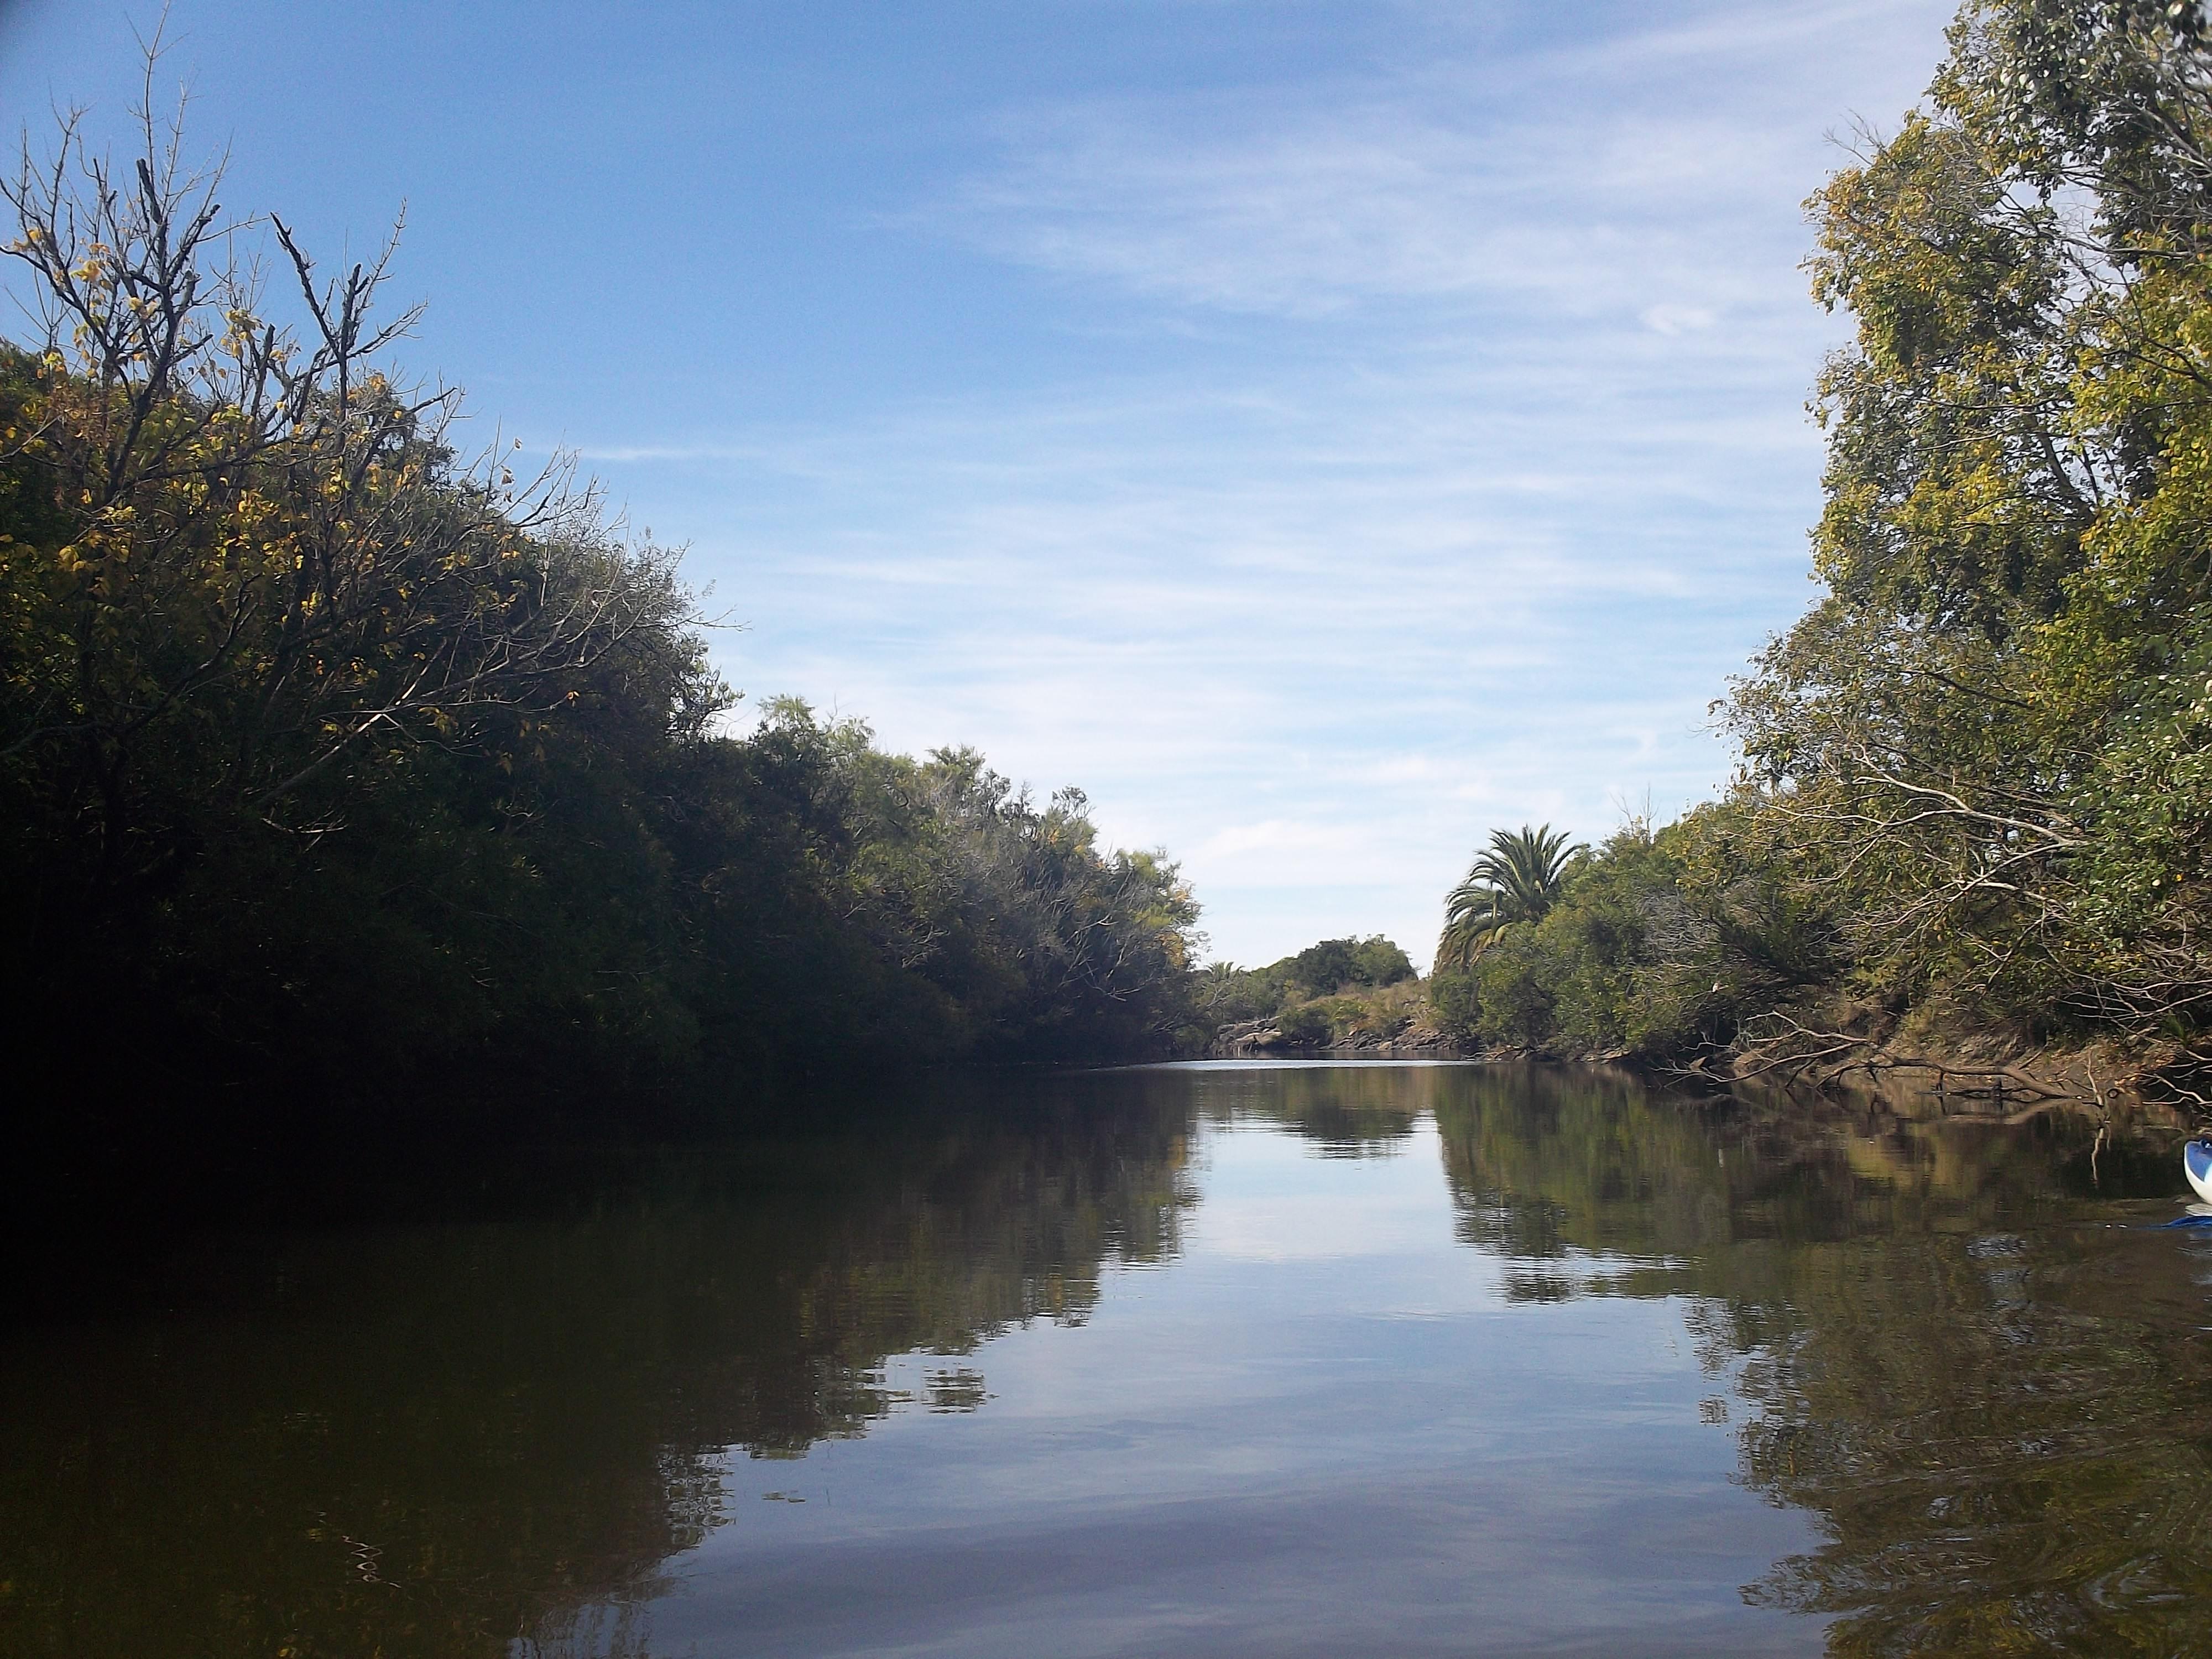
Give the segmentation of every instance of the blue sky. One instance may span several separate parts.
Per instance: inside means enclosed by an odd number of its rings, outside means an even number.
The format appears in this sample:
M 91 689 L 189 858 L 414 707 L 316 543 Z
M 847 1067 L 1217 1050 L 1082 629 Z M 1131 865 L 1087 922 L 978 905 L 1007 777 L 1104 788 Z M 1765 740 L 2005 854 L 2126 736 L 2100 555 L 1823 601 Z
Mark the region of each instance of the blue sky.
M 1384 931 L 1426 961 L 1447 889 L 1488 830 L 1546 819 L 1594 839 L 1647 799 L 1663 818 L 1717 789 L 1730 763 L 1705 707 L 1764 640 L 1802 610 L 1821 454 L 1803 406 L 1821 357 L 1844 333 L 1806 298 L 1802 203 L 1858 118 L 1891 128 L 1930 76 L 1950 9 L 1938 0 L 1685 0 L 1681 4 L 1178 0 L 623 5 L 174 1 L 162 82 L 189 86 L 198 144 L 231 152 L 228 204 L 282 212 L 325 255 L 373 247 L 405 206 L 394 297 L 429 305 L 400 365 L 465 386 L 479 428 L 578 452 L 634 526 L 690 548 L 687 571 L 742 628 L 716 636 L 732 683 L 865 718 L 892 748 L 970 743 L 1040 792 L 1077 782 L 1114 840 L 1167 848 L 1197 886 L 1216 957 L 1263 962 L 1326 935 Z M 86 104 L 95 136 L 120 128 L 155 7 L 0 0 L 0 124 L 43 142 L 55 103 Z

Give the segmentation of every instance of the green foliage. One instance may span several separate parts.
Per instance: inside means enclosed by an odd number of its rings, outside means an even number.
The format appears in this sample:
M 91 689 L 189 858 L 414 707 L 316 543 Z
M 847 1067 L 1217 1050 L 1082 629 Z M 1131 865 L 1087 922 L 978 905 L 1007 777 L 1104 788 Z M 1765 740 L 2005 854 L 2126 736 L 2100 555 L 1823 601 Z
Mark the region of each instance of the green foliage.
M 1254 1041 L 1305 1048 L 1392 1041 L 1416 1022 L 1423 1010 L 1423 987 L 1404 951 L 1386 938 L 1372 936 L 1324 940 L 1264 967 L 1247 969 L 1224 963 L 1212 964 L 1198 977 L 1193 1006 L 1202 1022 L 1192 1034 L 1186 1051 L 1200 1052 L 1218 1042 Z
M 1556 1026 L 1557 996 L 1565 964 L 1544 942 L 1525 931 L 1509 935 L 1477 958 L 1471 970 L 1477 1010 L 1475 1030 L 1484 1042 L 1535 1052 L 1550 1051 Z
M 1437 963 L 1455 967 L 1467 967 L 1517 925 L 1540 922 L 1559 898 L 1568 866 L 1583 848 L 1547 824 L 1534 829 L 1524 825 L 1518 832 L 1492 831 L 1488 849 L 1478 854 L 1462 881 L 1446 897 L 1447 921 L 1437 950 Z
M 1441 969 L 1428 983 L 1431 1016 L 1440 1030 L 1509 1048 L 1581 1056 L 1626 1054 L 1666 1059 L 1732 1040 L 1743 1020 L 1827 979 L 1834 971 L 1825 919 L 1800 902 L 1780 873 L 1766 842 L 1753 840 L 1759 816 L 1740 802 L 1707 805 L 1658 830 L 1634 819 L 1569 867 L 1558 898 L 1534 925 L 1512 929 L 1463 969 Z
M 1436 1029 L 1457 1040 L 1467 1041 L 1476 1036 L 1480 1010 L 1477 981 L 1467 969 L 1440 968 L 1432 973 L 1426 983 L 1428 1018 Z
M 1188 1016 L 1192 896 L 1161 856 L 1103 848 L 1078 790 L 1039 805 L 963 750 L 915 760 L 877 750 L 866 727 L 773 701 L 749 734 L 724 728 L 737 697 L 713 675 L 672 553 L 623 538 L 558 473 L 518 484 L 500 454 L 465 465 L 449 443 L 450 397 L 408 393 L 374 370 L 375 268 L 328 289 L 283 236 L 311 312 L 306 338 L 291 337 L 205 261 L 222 233 L 210 203 L 175 188 L 157 155 L 131 189 L 73 195 L 67 172 L 24 175 L 9 189 L 23 228 L 12 246 L 49 306 L 40 347 L 0 352 L 0 880 L 17 899 L 0 922 L 0 994 L 18 1066 L 70 1073 L 127 1103 L 224 1085 L 279 1116 L 313 1116 L 331 1096 L 394 1111 L 455 1097 L 580 1103 L 702 1091 L 737 1067 L 804 1067 L 964 1055 L 1096 1056 L 1161 1051 Z
M 1963 11 L 1927 110 L 1817 197 L 1816 293 L 1856 314 L 1858 343 L 1836 358 L 1821 388 L 1830 436 L 1829 506 L 1815 544 L 1832 595 L 1768 653 L 1729 706 L 1757 792 L 1761 830 L 1787 902 L 1844 919 L 1838 938 L 1856 988 L 1900 1003 L 1944 1002 L 2041 1031 L 2197 1037 L 2212 1015 L 2212 961 L 2202 942 L 2208 915 L 2203 642 L 2211 632 L 2212 386 L 2199 367 L 2212 335 L 2211 199 L 2212 62 L 2197 9 L 1990 0 Z
M 1387 987 L 1416 978 L 1416 974 L 1409 957 L 1401 947 L 1379 935 L 1370 936 L 1358 941 L 1353 950 L 1355 972 L 1347 977 L 1351 982 L 1377 987 Z
M 1263 1019 L 1312 1000 L 1358 988 L 1380 989 L 1414 981 L 1417 975 L 1403 949 L 1379 934 L 1321 941 L 1296 954 L 1257 969 L 1241 969 L 1229 963 L 1212 963 L 1200 976 L 1194 995 L 1197 1006 L 1215 1025 Z
M 1651 961 L 1649 939 L 1655 907 L 1674 904 L 1678 863 L 1639 821 L 1574 861 L 1542 915 L 1502 934 L 1465 969 L 1438 973 L 1430 993 L 1440 1023 L 1496 1045 L 1540 1052 L 1602 1053 L 1622 1048 L 1643 1017 L 1637 976 Z
M 1565 1051 L 1666 1053 L 1735 1042 L 1744 1022 L 1842 994 L 1896 1012 L 1943 1010 L 2037 1036 L 2109 1035 L 2166 1053 L 2179 1074 L 2212 1060 L 2212 53 L 2199 9 L 2104 0 L 1975 0 L 1962 9 L 1928 103 L 1815 196 L 1814 295 L 1854 317 L 1856 340 L 1829 362 L 1819 390 L 1829 455 L 1814 560 L 1826 595 L 1763 655 L 1723 707 L 1746 760 L 1733 795 L 1653 836 L 1620 836 L 1547 886 L 1533 832 L 1499 836 L 1452 898 L 1434 1001 L 1440 1018 L 1499 1043 Z
M 1309 994 L 1323 994 L 1347 986 L 1382 987 L 1414 977 L 1412 963 L 1402 949 L 1379 935 L 1364 938 L 1324 940 L 1303 951 L 1287 960 L 1286 983 L 1304 988 Z

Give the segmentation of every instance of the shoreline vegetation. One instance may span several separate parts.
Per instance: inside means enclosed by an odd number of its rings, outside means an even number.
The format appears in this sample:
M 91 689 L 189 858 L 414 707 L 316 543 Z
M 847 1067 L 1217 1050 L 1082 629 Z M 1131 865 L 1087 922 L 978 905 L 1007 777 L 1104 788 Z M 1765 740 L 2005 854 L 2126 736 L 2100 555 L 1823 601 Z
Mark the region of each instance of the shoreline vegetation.
M 1699 1036 L 1731 1074 L 1813 1084 L 1889 1054 L 2072 1055 L 2092 1104 L 2123 1084 L 2186 1112 L 2211 1107 L 2212 866 L 2212 383 L 2203 360 L 2212 316 L 2212 47 L 2198 7 L 1997 0 L 1962 9 L 1924 106 L 1814 196 L 1815 297 L 1856 319 L 1856 340 L 1829 361 L 1815 405 L 1828 440 L 1825 510 L 1812 538 L 1825 598 L 1765 652 L 1716 710 L 1745 757 L 1731 794 L 1655 833 L 1632 825 L 1593 857 L 1586 933 L 1632 909 L 1644 939 L 1621 1029 L 1640 1048 L 1686 1059 Z M 1515 987 L 1527 1017 L 1571 1030 L 1589 1002 L 1546 958 L 1606 959 L 1604 942 L 1562 951 L 1576 924 L 1547 918 L 1477 981 Z
M 1036 800 L 964 748 L 905 757 L 789 697 L 742 704 L 708 665 L 708 629 L 670 550 L 631 534 L 562 466 L 518 477 L 514 450 L 460 451 L 457 394 L 392 379 L 386 362 L 413 318 L 378 311 L 389 255 L 327 273 L 277 219 L 228 221 L 173 128 L 145 118 L 143 155 L 114 167 L 65 129 L 8 184 L 17 283 L 42 308 L 38 337 L 0 349 L 0 780 L 7 1038 L 18 1075 L 60 1080 L 30 1102 L 25 1146 L 64 1145 L 83 1167 L 223 1144 L 240 1160 L 513 1127 L 622 1128 L 694 1121 L 781 1082 L 957 1060 L 1079 1062 L 1210 1053 L 1505 1053 L 1622 1061 L 1662 1079 L 1818 1088 L 1911 1071 L 2000 1091 L 2029 1077 L 2096 1109 L 2123 1089 L 2186 1113 L 2212 1108 L 2212 49 L 2198 10 L 2119 0 L 1970 0 L 1923 105 L 1814 195 L 1814 297 L 1856 320 L 1816 392 L 1828 458 L 1813 561 L 1823 595 L 1713 706 L 1743 760 L 1725 793 L 1668 824 L 1633 818 L 1592 847 L 1543 825 L 1497 832 L 1454 893 L 1430 978 L 1382 938 L 1329 940 L 1263 969 L 1200 965 L 1199 902 L 1165 853 L 1104 846 L 1079 789 Z
M 1814 298 L 1856 320 L 1856 339 L 1828 360 L 1814 407 L 1828 441 L 1824 510 L 1812 538 L 1822 597 L 1713 706 L 1743 760 L 1726 793 L 1665 825 L 1632 819 L 1594 848 L 1569 848 L 1544 827 L 1496 835 L 1453 901 L 1426 1000 L 1437 1027 L 1507 1050 L 1630 1060 L 1654 1075 L 1807 1087 L 1912 1078 L 1947 1089 L 2047 1094 L 2097 1109 L 2124 1091 L 2194 1117 L 2212 1113 L 2212 45 L 2200 7 L 2118 0 L 1974 0 L 1960 10 L 1925 101 L 1889 136 L 1862 133 L 1855 157 L 1811 199 Z
M 188 170 L 178 132 L 147 119 L 143 155 L 114 167 L 65 130 L 51 161 L 8 179 L 18 283 L 44 306 L 42 338 L 0 349 L 0 963 L 5 1041 L 19 1095 L 11 1230 L 103 1225 L 137 1207 L 209 1214 L 290 1202 L 285 1187 L 393 1188 L 410 1169 L 561 1140 L 663 1134 L 770 1110 L 802 1088 L 825 1103 L 869 1071 L 966 1060 L 1085 1062 L 1158 1050 L 1180 1018 L 1197 907 L 1170 861 L 1103 844 L 1079 789 L 1036 799 L 964 748 L 912 758 L 877 748 L 868 727 L 783 697 L 741 707 L 707 661 L 707 629 L 671 550 L 630 534 L 561 465 L 523 477 L 513 448 L 460 453 L 456 395 L 393 380 L 382 364 L 410 317 L 380 318 L 384 258 L 326 276 L 280 221 L 226 222 L 214 176 Z M 265 288 L 249 254 L 264 228 L 281 256 Z

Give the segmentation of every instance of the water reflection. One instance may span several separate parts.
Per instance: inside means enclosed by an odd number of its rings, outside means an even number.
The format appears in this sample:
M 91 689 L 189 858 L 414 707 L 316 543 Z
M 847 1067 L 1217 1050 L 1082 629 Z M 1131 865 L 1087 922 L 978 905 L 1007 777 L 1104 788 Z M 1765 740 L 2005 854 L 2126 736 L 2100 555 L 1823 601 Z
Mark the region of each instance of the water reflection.
M 611 1161 L 514 1205 L 407 1224 L 238 1241 L 163 1268 L 155 1310 L 88 1306 L 0 1341 L 0 1651 L 30 1655 L 842 1653 L 899 1640 L 925 1652 L 1707 1651 L 1874 1653 L 2195 1651 L 2212 1583 L 2206 1242 L 2138 1228 L 2172 1213 L 2171 1137 L 2095 1139 L 2085 1124 L 1663 1098 L 1618 1079 L 1542 1069 L 1279 1066 L 975 1082 L 709 1152 Z
M 1021 1101 L 921 1098 L 908 1111 L 628 1167 L 606 1188 L 545 1194 L 547 1212 L 241 1243 L 173 1267 L 166 1310 L 15 1333 L 0 1356 L 0 1652 L 14 1654 L 489 1654 L 586 1615 L 595 1650 L 621 1650 L 623 1609 L 666 1590 L 661 1564 L 698 1544 L 719 1521 L 728 1455 L 789 1456 L 824 1438 L 854 1436 L 902 1404 L 957 1412 L 981 1401 L 976 1367 L 941 1359 L 911 1392 L 886 1383 L 887 1354 L 959 1356 L 1025 1321 L 1080 1323 L 1097 1304 L 1102 1266 L 1170 1256 L 1186 1206 L 1187 1110 L 1141 1097 L 1100 1112 L 1075 1083 Z
M 1304 1139 L 1321 1157 L 1352 1159 L 1393 1156 L 1404 1150 L 1420 1116 L 1455 1097 L 1467 1080 L 1468 1068 L 1450 1066 L 1347 1066 L 1294 1062 L 1272 1065 L 1230 1064 L 1214 1067 L 1172 1068 L 1195 1086 L 1200 1110 L 1210 1121 L 1226 1124 L 1244 1117 L 1279 1125 Z
M 1829 1542 L 1781 1562 L 1746 1592 L 1758 1604 L 1833 1616 L 1828 1650 L 1836 1655 L 2201 1652 L 2212 1602 L 2211 1372 L 2206 1333 L 2212 1246 L 2202 1235 L 2147 1231 L 2173 1213 L 2172 1134 L 2124 1135 L 2100 1146 L 2092 1125 L 2056 1115 L 2008 1124 L 1974 1115 L 1900 1118 L 1869 1102 L 1855 1111 L 1692 1104 L 1587 1079 L 1539 1074 L 1486 1079 L 1439 1117 L 1463 1237 L 1508 1258 L 1510 1296 L 1695 1296 L 1689 1318 L 1717 1374 L 1736 1360 L 1741 1479 L 1755 1491 L 1819 1516 Z
M 2212 1594 L 2212 1526 L 2206 1518 L 2209 1378 L 2203 1336 L 2205 1250 L 2166 1238 L 2100 1249 L 2001 1233 L 1812 1255 L 1794 1276 L 1792 1319 L 1759 1347 L 1743 1391 L 1761 1413 L 1741 1434 L 1743 1478 L 1759 1491 L 1821 1515 L 1832 1542 L 1779 1564 L 1751 1593 L 1778 1607 L 1845 1615 L 1831 1637 L 1833 1654 L 2203 1652 Z

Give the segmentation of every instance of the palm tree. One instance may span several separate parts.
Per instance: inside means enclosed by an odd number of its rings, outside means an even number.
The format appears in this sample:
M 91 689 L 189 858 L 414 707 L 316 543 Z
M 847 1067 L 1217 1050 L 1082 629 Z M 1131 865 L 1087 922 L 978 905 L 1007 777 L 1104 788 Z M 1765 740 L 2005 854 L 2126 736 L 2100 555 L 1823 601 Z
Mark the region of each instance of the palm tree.
M 1465 878 L 1447 896 L 1447 922 L 1438 945 L 1437 966 L 1468 966 L 1516 924 L 1540 921 L 1560 897 L 1566 866 L 1577 853 L 1587 850 L 1581 843 L 1569 845 L 1567 832 L 1553 830 L 1549 823 L 1533 829 L 1524 825 L 1518 832 L 1492 831 L 1488 849 L 1477 854 Z

